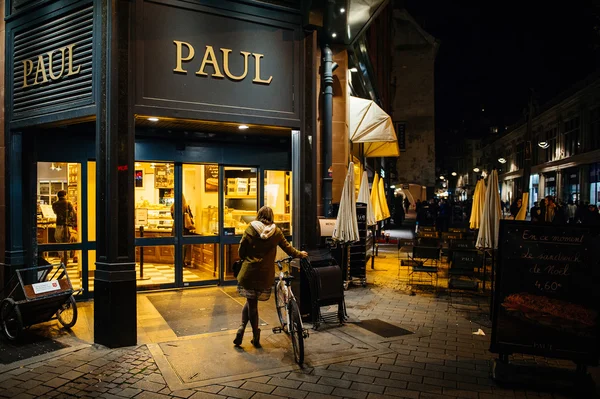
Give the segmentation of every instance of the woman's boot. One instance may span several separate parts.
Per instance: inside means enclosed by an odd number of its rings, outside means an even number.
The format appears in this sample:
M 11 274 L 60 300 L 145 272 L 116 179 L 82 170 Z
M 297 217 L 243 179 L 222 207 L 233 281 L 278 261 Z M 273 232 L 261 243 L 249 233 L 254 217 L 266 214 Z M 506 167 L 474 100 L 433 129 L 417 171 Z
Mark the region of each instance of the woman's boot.
M 235 344 L 233 345 L 240 346 L 242 343 L 243 337 L 245 330 L 245 326 L 243 323 L 238 329 L 236 333 L 236 336 L 233 342 Z
M 260 329 L 256 329 L 258 330 L 253 331 L 253 338 L 251 341 L 254 347 L 259 348 L 261 348 L 260 339 Z

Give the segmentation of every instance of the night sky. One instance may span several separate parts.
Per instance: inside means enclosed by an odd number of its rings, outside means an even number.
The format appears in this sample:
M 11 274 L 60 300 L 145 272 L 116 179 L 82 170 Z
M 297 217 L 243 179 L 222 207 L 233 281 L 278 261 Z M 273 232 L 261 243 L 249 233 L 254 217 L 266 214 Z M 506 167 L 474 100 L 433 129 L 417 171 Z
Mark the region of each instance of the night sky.
M 439 138 L 448 138 L 454 129 L 459 129 L 464 136 L 480 137 L 487 133 L 485 125 L 506 126 L 518 121 L 528 103 L 530 88 L 534 89 L 540 106 L 547 101 L 596 70 L 600 52 L 600 0 L 578 0 L 556 3 L 526 0 L 517 2 L 510 1 L 480 2 L 421 0 L 405 0 L 405 7 L 421 26 L 441 42 L 436 63 L 436 129 Z

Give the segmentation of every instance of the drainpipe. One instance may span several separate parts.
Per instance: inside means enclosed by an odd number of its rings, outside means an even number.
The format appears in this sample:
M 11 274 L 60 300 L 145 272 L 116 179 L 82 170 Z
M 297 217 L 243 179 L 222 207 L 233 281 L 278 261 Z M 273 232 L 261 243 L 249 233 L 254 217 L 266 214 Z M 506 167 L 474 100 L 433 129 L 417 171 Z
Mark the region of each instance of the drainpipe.
M 331 35 L 330 28 L 335 4 L 334 0 L 328 0 L 325 7 L 324 14 L 324 23 L 322 35 L 321 51 L 322 55 L 322 102 L 323 106 L 322 111 L 321 139 L 322 143 L 322 171 L 323 211 L 325 217 L 329 217 L 331 212 L 332 192 L 332 171 L 330 170 L 332 166 L 332 121 L 333 99 L 333 55 L 329 45 Z

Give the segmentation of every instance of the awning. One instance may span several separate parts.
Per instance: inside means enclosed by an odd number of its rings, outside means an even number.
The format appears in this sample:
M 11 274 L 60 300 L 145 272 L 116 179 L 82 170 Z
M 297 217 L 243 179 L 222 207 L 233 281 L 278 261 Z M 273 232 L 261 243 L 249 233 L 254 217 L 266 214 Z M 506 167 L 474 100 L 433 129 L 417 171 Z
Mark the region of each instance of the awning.
M 351 96 L 350 101 L 349 133 L 350 139 L 353 143 L 364 143 L 364 157 L 397 157 L 400 153 L 396 136 L 391 118 L 376 104 L 373 101 Z

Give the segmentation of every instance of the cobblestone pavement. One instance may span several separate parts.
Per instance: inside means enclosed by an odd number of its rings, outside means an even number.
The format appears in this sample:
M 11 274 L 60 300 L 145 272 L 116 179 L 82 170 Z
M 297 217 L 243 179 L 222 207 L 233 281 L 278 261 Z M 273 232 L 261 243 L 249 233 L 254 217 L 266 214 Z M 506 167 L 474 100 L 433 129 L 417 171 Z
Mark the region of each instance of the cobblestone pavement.
M 488 304 L 487 296 L 480 295 L 444 295 L 421 294 L 411 295 L 406 286 L 398 283 L 397 259 L 393 250 L 386 251 L 383 247 L 381 254 L 387 256 L 376 260 L 375 270 L 368 270 L 368 288 L 352 287 L 346 292 L 346 302 L 351 320 L 379 319 L 402 327 L 414 333 L 397 339 L 381 341 L 390 349 L 386 354 L 288 372 L 270 374 L 250 379 L 175 391 L 171 390 L 146 345 L 111 350 L 103 347 L 89 345 L 65 352 L 61 351 L 35 359 L 0 367 L 0 397 L 13 398 L 134 398 L 139 399 L 162 398 L 309 398 L 414 398 L 423 399 L 446 398 L 537 398 L 592 397 L 575 395 L 563 396 L 555 393 L 520 390 L 498 387 L 490 378 L 492 354 L 488 351 L 490 334 L 489 321 L 485 315 Z M 539 363 L 562 367 L 572 367 L 566 362 L 516 355 L 513 360 L 524 363 Z M 481 329 L 486 335 L 473 334 Z M 215 368 L 220 365 L 213 359 L 206 359 L 214 362 Z M 310 339 L 306 347 L 310 352 Z

